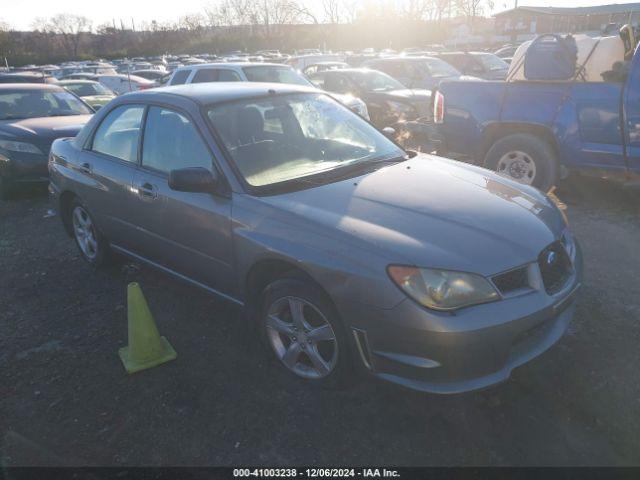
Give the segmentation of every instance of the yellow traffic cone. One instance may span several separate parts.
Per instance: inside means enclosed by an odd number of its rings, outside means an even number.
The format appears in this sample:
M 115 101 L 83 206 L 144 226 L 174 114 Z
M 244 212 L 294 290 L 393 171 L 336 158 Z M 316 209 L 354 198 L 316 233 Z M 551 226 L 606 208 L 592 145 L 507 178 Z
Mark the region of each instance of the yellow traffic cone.
M 160 336 L 139 284 L 134 282 L 129 284 L 127 289 L 128 325 L 128 346 L 119 349 L 119 355 L 128 373 L 133 373 L 150 368 L 175 359 L 177 354 L 166 338 Z

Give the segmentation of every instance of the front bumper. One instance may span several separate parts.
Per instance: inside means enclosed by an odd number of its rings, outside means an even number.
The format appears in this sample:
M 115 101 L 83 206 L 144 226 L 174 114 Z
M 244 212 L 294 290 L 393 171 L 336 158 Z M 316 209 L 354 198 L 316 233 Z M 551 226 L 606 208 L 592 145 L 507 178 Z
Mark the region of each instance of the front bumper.
M 579 247 L 572 277 L 557 295 L 549 296 L 543 291 L 536 290 L 496 302 L 463 309 L 452 314 L 429 311 L 408 298 L 391 310 L 372 309 L 351 317 L 352 339 L 361 364 L 374 376 L 419 391 L 444 394 L 460 393 L 484 388 L 506 381 L 514 369 L 538 356 L 555 344 L 565 332 L 574 314 L 576 299 L 582 280 L 582 256 Z

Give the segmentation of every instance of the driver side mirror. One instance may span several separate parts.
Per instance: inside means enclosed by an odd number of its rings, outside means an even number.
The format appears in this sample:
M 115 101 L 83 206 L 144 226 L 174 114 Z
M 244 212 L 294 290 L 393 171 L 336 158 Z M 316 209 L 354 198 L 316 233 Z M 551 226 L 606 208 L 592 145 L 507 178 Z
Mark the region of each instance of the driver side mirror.
M 169 174 L 168 185 L 172 190 L 185 192 L 204 193 L 216 193 L 219 186 L 219 178 L 216 172 L 212 172 L 206 168 L 198 167 L 185 168 L 172 170 Z

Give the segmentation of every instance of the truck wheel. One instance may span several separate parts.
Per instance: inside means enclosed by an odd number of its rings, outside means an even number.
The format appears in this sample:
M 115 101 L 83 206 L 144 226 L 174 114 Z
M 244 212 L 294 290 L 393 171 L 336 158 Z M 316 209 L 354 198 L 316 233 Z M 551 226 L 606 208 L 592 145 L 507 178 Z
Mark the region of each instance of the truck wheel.
M 532 185 L 545 192 L 549 191 L 556 183 L 558 179 L 558 164 L 556 156 L 549 144 L 543 140 L 531 134 L 514 134 L 502 138 L 493 144 L 485 157 L 484 166 L 516 181 L 528 185 Z

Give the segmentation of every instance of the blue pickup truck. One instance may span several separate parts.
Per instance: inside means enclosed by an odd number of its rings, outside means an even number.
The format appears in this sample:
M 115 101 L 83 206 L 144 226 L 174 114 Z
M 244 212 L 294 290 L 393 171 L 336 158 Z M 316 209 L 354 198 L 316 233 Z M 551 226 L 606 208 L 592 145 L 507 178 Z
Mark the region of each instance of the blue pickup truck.
M 629 185 L 638 186 L 640 177 L 640 55 L 637 48 L 629 66 L 628 75 L 622 76 L 618 82 L 551 82 L 547 81 L 481 82 L 457 81 L 443 82 L 433 96 L 435 132 L 432 136 L 439 154 L 474 163 L 547 191 L 570 171 L 579 170 L 621 179 Z

